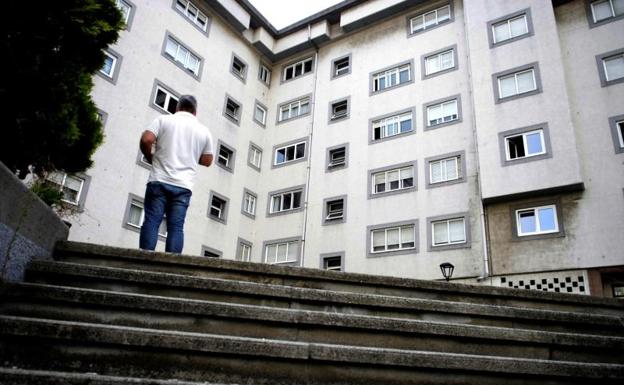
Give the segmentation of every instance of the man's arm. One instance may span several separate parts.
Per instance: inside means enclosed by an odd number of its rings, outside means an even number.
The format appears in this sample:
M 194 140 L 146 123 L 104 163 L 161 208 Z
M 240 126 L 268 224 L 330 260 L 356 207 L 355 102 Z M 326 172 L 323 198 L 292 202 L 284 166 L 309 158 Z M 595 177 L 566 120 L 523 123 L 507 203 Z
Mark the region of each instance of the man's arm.
M 213 161 L 213 154 L 203 154 L 200 156 L 199 163 L 199 164 L 206 167 L 210 167 Z
M 154 133 L 148 130 L 145 130 L 142 135 L 140 141 L 140 148 L 142 153 L 149 164 L 152 164 L 152 146 L 156 141 L 156 137 Z

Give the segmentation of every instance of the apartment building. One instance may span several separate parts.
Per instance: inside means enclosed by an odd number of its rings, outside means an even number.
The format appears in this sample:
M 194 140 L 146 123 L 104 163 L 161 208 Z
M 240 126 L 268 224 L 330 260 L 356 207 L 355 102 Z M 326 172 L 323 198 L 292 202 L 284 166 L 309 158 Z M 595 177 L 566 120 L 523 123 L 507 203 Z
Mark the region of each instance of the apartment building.
M 157 115 L 174 112 L 177 96 L 190 93 L 198 97 L 198 119 L 212 130 L 216 145 L 215 166 L 199 170 L 185 228 L 185 254 L 422 279 L 441 279 L 440 263 L 454 264 L 453 281 L 605 296 L 624 296 L 624 0 L 525 0 L 503 1 L 469 0 L 347 0 L 278 31 L 246 0 L 116 0 L 127 21 L 118 43 L 109 48 L 105 65 L 95 78 L 94 98 L 100 110 L 107 138 L 94 157 L 94 167 L 82 175 L 54 175 L 54 180 L 81 212 L 72 219 L 71 240 L 137 248 L 144 190 L 150 166 L 142 161 L 138 146 L 139 135 Z

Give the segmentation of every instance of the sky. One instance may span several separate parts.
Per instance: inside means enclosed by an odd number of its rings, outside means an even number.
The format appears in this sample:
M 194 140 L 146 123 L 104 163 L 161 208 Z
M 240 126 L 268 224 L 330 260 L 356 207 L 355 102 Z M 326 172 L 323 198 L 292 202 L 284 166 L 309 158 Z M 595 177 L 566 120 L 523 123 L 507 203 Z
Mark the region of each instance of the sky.
M 292 24 L 320 11 L 330 7 L 342 1 L 340 0 L 249 0 L 254 7 L 259 10 L 262 15 L 278 30 Z

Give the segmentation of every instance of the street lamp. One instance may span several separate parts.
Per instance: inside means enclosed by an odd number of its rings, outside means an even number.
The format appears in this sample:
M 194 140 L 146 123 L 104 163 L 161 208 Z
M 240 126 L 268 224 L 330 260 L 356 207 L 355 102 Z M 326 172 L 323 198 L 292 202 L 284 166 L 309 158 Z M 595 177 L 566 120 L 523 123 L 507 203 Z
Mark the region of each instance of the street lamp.
M 454 269 L 454 265 L 448 262 L 445 262 L 439 265 L 443 276 L 446 280 L 447 281 L 449 281 L 453 273 Z

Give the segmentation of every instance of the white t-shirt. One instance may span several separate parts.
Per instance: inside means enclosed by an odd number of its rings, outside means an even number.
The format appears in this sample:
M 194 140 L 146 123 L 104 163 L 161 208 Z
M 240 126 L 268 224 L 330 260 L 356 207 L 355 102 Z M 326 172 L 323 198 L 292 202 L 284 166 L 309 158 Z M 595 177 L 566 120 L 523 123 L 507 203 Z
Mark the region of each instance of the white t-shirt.
M 199 160 L 202 154 L 213 154 L 213 140 L 210 131 L 191 113 L 180 111 L 172 115 L 164 115 L 155 119 L 148 128 L 157 137 L 156 146 L 152 161 L 152 169 L 148 181 L 157 181 L 189 189 L 193 188 L 193 181 L 196 174 Z

